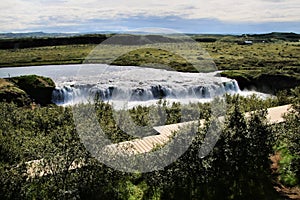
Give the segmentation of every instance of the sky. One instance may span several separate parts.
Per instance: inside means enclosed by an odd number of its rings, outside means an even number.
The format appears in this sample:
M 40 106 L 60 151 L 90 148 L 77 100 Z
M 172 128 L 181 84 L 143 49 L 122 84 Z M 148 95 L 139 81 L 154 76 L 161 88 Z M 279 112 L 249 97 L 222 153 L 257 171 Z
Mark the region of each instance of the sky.
M 38 31 L 49 32 L 71 32 L 80 33 L 102 31 L 128 31 L 142 28 L 151 27 L 166 28 L 185 33 L 219 33 L 223 34 L 228 33 L 232 34 L 253 33 L 282 32 L 293 32 L 300 33 L 300 0 L 183 0 L 128 0 L 126 1 L 116 0 L 10 0 L 0 0 L 0 32 L 34 32 Z

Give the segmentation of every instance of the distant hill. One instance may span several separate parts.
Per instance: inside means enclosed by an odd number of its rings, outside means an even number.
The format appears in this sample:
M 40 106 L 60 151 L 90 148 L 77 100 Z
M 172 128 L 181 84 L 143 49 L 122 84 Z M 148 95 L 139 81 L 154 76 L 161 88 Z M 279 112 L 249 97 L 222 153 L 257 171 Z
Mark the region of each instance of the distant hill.
M 300 40 L 300 34 L 293 33 L 275 32 L 271 32 L 273 33 L 259 34 L 247 34 L 242 35 L 242 37 L 246 37 L 250 39 L 257 40 L 263 40 L 268 41 L 275 40 L 279 40 L 291 42 L 299 42 Z
M 82 35 L 83 34 L 73 33 L 53 33 L 35 32 L 31 32 L 27 33 L 0 33 L 0 39 L 13 39 L 30 38 L 47 38 L 64 37 L 69 37 L 78 35 Z
M 0 49 L 19 49 L 35 47 L 54 46 L 64 45 L 83 44 L 101 44 L 104 40 L 106 44 L 132 45 L 140 45 L 156 43 L 170 43 L 181 42 L 187 38 L 166 37 L 159 35 L 141 35 L 119 34 L 114 36 L 116 37 L 111 38 L 112 35 L 102 34 L 85 34 L 87 35 L 69 36 L 64 36 L 64 37 L 57 35 L 50 37 L 28 37 L 22 38 L 4 39 L 0 39 Z
M 74 33 L 54 33 L 34 32 L 31 33 L 4 33 L 0 34 L 0 49 L 18 49 L 35 47 L 52 46 L 66 45 L 81 44 L 99 44 L 104 41 L 110 44 L 114 44 L 133 45 L 131 44 L 140 45 L 154 43 L 180 42 L 185 38 L 178 38 L 173 35 L 161 35 L 131 34 L 117 33 L 117 34 L 106 32 L 102 32 L 86 34 Z M 272 42 L 281 41 L 296 42 L 300 41 L 300 34 L 292 33 L 288 33 L 272 32 L 274 33 L 258 34 L 228 35 L 204 34 L 187 34 L 197 42 L 214 42 L 220 40 L 224 42 L 242 42 L 245 40 L 250 40 L 254 42 Z M 116 36 L 111 40 L 106 40 L 113 35 Z
M 108 38 L 104 35 L 85 35 L 81 36 L 72 36 L 68 37 L 64 36 L 64 37 L 59 36 L 45 37 L 37 37 L 35 38 L 31 37 L 24 38 L 4 39 L 0 39 L 0 49 L 19 49 L 36 47 L 53 46 L 67 45 L 78 44 L 98 44 L 107 39 Z

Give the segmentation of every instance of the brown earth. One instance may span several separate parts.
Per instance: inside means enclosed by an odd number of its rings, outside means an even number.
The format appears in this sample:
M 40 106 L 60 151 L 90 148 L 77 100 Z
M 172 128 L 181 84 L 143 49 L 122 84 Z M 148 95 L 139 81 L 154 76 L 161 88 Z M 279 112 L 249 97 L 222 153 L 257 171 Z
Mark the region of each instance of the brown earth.
M 271 162 L 272 160 L 271 168 L 273 173 L 276 178 L 274 186 L 275 190 L 280 193 L 280 195 L 286 198 L 293 200 L 300 200 L 300 188 L 299 186 L 293 187 L 288 187 L 281 184 L 278 177 L 279 175 L 279 162 L 281 158 L 280 153 L 278 152 L 276 152 L 274 156 L 273 154 L 270 158 Z

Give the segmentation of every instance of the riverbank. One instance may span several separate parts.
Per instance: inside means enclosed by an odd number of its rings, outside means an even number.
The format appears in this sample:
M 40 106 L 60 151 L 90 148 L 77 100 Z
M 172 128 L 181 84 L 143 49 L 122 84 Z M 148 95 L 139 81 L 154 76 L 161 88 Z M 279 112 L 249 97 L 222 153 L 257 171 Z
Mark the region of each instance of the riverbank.
M 52 79 L 45 77 L 34 75 L 28 75 L 24 76 L 0 79 L 0 96 L 1 102 L 13 102 L 20 106 L 27 106 L 32 103 L 36 103 L 42 105 L 46 105 L 51 104 L 52 94 L 55 88 L 55 84 Z
M 222 76 L 233 79 L 237 80 L 241 89 L 254 90 L 265 93 L 274 94 L 280 91 L 284 90 L 288 90 L 292 88 L 296 87 L 300 85 L 300 74 L 295 72 L 286 70 L 284 71 L 280 71 L 276 70 L 267 72 L 268 71 L 246 70 L 226 70 L 221 73 Z
M 251 45 L 243 45 L 242 42 L 245 38 L 238 36 L 191 35 L 191 39 L 195 39 L 201 48 L 201 53 L 195 51 L 187 52 L 179 52 L 183 54 L 189 54 L 189 58 L 193 60 L 208 61 L 216 64 L 216 69 L 223 70 L 222 76 L 230 78 L 236 79 L 242 89 L 255 89 L 261 92 L 274 93 L 300 85 L 300 56 L 299 52 L 300 42 L 297 42 L 297 35 L 272 34 L 248 36 L 248 40 L 254 41 Z M 0 67 L 13 67 L 26 66 L 49 65 L 77 64 L 93 62 L 108 64 L 139 66 L 149 66 L 149 63 L 165 66 L 180 72 L 198 72 L 206 69 L 196 68 L 189 61 L 171 52 L 161 49 L 146 48 L 148 46 L 142 42 L 140 46 L 122 45 L 122 48 L 128 48 L 128 52 L 120 57 L 120 49 L 116 46 L 108 45 L 102 48 L 97 48 L 96 52 L 102 56 L 96 60 L 88 56 L 94 51 L 98 43 L 107 37 L 103 37 L 89 36 L 74 43 L 74 38 L 57 39 L 53 38 L 43 39 L 28 39 L 0 40 L 7 43 L 24 44 L 23 46 L 18 45 L 14 48 L 0 49 Z M 156 38 L 145 36 L 156 42 L 162 41 L 162 37 Z M 138 41 L 142 41 L 140 37 L 135 37 Z M 39 40 L 43 42 L 39 46 Z M 50 45 L 52 40 L 57 42 L 55 42 Z M 208 53 L 205 57 L 203 53 Z M 289 38 L 290 35 L 294 37 Z

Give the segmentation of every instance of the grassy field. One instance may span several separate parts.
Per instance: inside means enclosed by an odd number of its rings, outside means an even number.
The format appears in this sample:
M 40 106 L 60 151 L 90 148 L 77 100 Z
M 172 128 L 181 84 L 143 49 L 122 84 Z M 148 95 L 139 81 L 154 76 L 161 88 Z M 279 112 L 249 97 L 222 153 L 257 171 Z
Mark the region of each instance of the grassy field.
M 90 53 L 99 60 L 95 62 L 111 63 L 121 65 L 136 65 L 140 66 L 151 63 L 166 65 L 180 71 L 195 71 L 189 64 L 190 61 L 195 62 L 212 59 L 216 64 L 217 68 L 221 70 L 234 69 L 257 70 L 263 70 L 267 71 L 271 69 L 276 70 L 291 70 L 299 73 L 300 59 L 300 42 L 286 42 L 264 43 L 255 43 L 252 45 L 241 45 L 231 42 L 218 41 L 213 43 L 198 43 L 199 47 L 191 49 L 187 52 L 188 49 L 181 45 L 175 44 L 165 44 L 153 46 L 154 45 L 128 46 L 114 46 L 102 45 L 95 49 L 96 45 L 89 44 L 85 45 L 73 45 L 44 47 L 20 49 L 8 50 L 0 50 L 0 67 L 23 66 L 53 64 L 67 64 L 82 63 Z M 169 51 L 169 47 L 163 48 L 170 45 L 174 45 L 173 52 Z
M 240 45 L 245 38 L 234 36 L 218 36 L 207 38 L 208 37 L 191 36 L 196 40 L 201 42 L 188 43 L 183 40 L 167 40 L 160 37 L 158 41 L 148 41 L 145 37 L 141 39 L 137 37 L 117 40 L 116 44 L 101 43 L 101 45 L 91 44 L 75 44 L 17 49 L 0 49 L 0 67 L 9 67 L 58 64 L 102 63 L 117 65 L 142 66 L 160 68 L 185 72 L 205 72 L 219 70 L 223 70 L 222 75 L 237 80 L 242 89 L 255 89 L 262 92 L 275 93 L 279 90 L 288 89 L 300 85 L 300 42 L 285 40 L 274 39 L 262 40 L 262 38 L 254 40 L 252 45 Z M 214 38 L 215 42 L 206 42 Z M 120 45 L 120 41 L 126 43 Z M 129 44 L 140 44 L 141 45 L 131 45 Z M 135 38 L 140 40 L 135 42 Z
M 300 63 L 300 43 L 259 43 L 251 45 L 241 45 L 230 43 L 221 43 L 207 44 L 206 47 L 220 69 L 260 69 L 268 67 L 275 69 L 280 69 L 295 68 L 299 67 Z
M 32 48 L 7 50 L 0 50 L 0 55 L 1 59 L 0 63 L 0 67 L 28 66 L 35 65 L 58 64 L 68 64 L 81 63 L 84 59 L 95 46 L 96 45 L 68 45 L 66 46 L 52 46 Z

